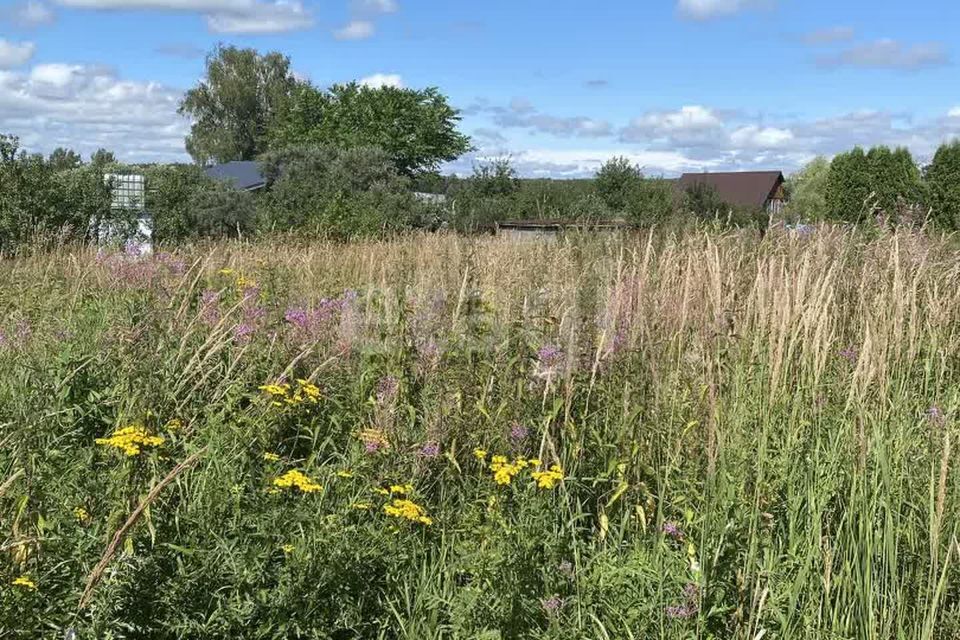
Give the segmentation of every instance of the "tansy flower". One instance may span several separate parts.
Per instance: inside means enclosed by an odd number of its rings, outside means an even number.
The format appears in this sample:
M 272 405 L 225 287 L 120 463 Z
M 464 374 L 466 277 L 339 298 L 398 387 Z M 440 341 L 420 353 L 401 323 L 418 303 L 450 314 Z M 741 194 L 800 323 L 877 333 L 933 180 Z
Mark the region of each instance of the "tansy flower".
M 166 440 L 161 436 L 150 435 L 144 427 L 135 424 L 115 431 L 109 438 L 99 438 L 95 440 L 96 444 L 120 449 L 125 454 L 130 457 L 138 455 L 144 447 L 157 447 L 163 444 Z
M 403 495 L 407 495 L 413 492 L 413 486 L 409 484 L 403 485 L 392 485 L 388 488 L 391 494 Z
M 26 575 L 22 575 L 12 581 L 12 585 L 20 587 L 29 590 L 37 590 L 37 585 Z
M 277 488 L 282 489 L 288 488 L 292 489 L 295 488 L 304 493 L 313 493 L 322 491 L 323 487 L 315 482 L 298 470 L 291 470 L 281 476 L 274 479 L 272 484 Z
M 78 506 L 73 509 L 73 514 L 75 518 L 78 522 L 83 523 L 87 522 L 91 518 L 88 512 L 83 506 Z
M 351 505 L 353 509 L 364 510 L 368 510 L 372 509 L 372 505 L 368 503 L 355 503 Z
M 556 484 L 564 478 L 562 469 L 559 465 L 554 465 L 545 471 L 535 471 L 531 473 L 531 477 L 536 481 L 539 488 L 545 489 L 549 490 L 555 488 Z
M 346 470 L 338 470 L 336 473 L 337 476 L 343 478 L 350 478 L 354 477 L 354 473 L 350 471 Z
M 171 433 L 175 433 L 183 428 L 183 422 L 175 417 L 167 422 L 165 426 L 165 430 Z
M 480 461 L 484 461 L 487 455 L 487 451 L 483 449 L 478 448 L 473 450 L 473 454 L 476 459 Z
M 267 452 L 263 454 L 263 460 L 270 462 L 275 462 L 280 460 L 280 456 L 274 453 Z
M 281 546 L 281 549 L 285 555 L 289 555 L 295 551 L 295 547 L 291 544 L 285 544 Z
M 432 525 L 433 521 L 422 507 L 407 499 L 394 499 L 392 503 L 384 506 L 384 512 L 389 516 L 406 519 L 412 522 L 423 524 L 428 526 Z

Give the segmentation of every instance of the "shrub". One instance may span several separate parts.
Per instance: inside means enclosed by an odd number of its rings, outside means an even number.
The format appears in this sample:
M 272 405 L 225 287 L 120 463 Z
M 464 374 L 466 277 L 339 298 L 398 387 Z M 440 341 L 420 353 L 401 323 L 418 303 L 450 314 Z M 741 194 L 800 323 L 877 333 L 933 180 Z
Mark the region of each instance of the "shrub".
M 197 213 L 196 208 L 204 193 L 217 190 L 218 186 L 216 182 L 205 175 L 200 167 L 193 165 L 164 165 L 151 168 L 144 173 L 147 184 L 146 207 L 153 219 L 153 239 L 159 242 L 174 242 L 205 235 L 196 231 Z M 204 206 L 213 207 L 212 201 L 206 198 Z
M 925 177 L 928 191 L 927 203 L 930 207 L 932 220 L 939 225 L 949 229 L 960 229 L 960 140 L 951 143 L 942 145 L 937 151 L 932 162 L 927 169 Z
M 867 154 L 859 146 L 849 152 L 837 155 L 831 163 L 826 183 L 825 201 L 828 213 L 834 218 L 850 222 L 860 222 L 865 215 L 882 212 L 890 216 L 898 216 L 919 203 L 922 198 L 922 188 L 919 172 L 908 150 L 901 148 L 892 151 L 887 147 L 873 147 Z
M 633 193 L 643 182 L 643 177 L 639 167 L 633 164 L 625 157 L 619 156 L 606 161 L 595 175 L 595 186 L 596 192 L 609 208 L 616 211 L 624 211 Z
M 661 224 L 676 216 L 677 212 L 677 199 L 675 190 L 672 182 L 658 178 L 647 178 L 639 181 L 632 185 L 627 195 L 625 212 L 628 220 L 638 225 L 647 226 Z
M 789 195 L 789 200 L 786 210 L 786 217 L 797 220 L 820 221 L 828 218 L 828 211 L 826 199 L 826 192 L 831 163 L 824 156 L 818 156 L 799 171 L 789 177 L 787 183 L 786 188 Z

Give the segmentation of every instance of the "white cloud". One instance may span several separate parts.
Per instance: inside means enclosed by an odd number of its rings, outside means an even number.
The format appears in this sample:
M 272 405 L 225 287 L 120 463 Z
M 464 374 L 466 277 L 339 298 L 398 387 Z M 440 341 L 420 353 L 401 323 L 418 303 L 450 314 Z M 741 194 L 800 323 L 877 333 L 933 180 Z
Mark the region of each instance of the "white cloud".
M 711 160 L 696 160 L 676 151 L 635 151 L 612 148 L 605 149 L 529 149 L 508 154 L 509 160 L 521 175 L 531 177 L 582 177 L 594 174 L 606 161 L 615 156 L 624 156 L 632 163 L 640 166 L 644 173 L 651 176 L 681 173 L 685 171 L 701 171 L 716 167 L 716 162 Z M 456 167 L 458 173 L 469 173 L 471 167 L 463 163 Z M 486 161 L 493 158 L 480 156 L 472 159 Z
M 9 69 L 24 65 L 32 59 L 36 49 L 35 45 L 31 42 L 25 42 L 17 43 L 0 38 L 0 69 Z
M 362 15 L 373 15 L 394 13 L 398 11 L 399 7 L 396 0 L 353 0 L 352 5 L 352 9 L 355 14 Z
M 856 34 L 854 28 L 843 26 L 836 26 L 821 29 L 810 32 L 803 36 L 803 41 L 809 45 L 821 45 L 847 41 L 852 40 Z
M 882 39 L 876 41 L 857 45 L 835 54 L 818 57 L 817 64 L 822 67 L 831 68 L 848 66 L 853 67 L 884 69 L 913 70 L 946 65 L 949 61 L 949 56 L 945 48 L 941 43 L 933 42 L 909 45 L 890 39 Z
M 313 16 L 303 5 L 302 0 L 55 0 L 60 5 L 75 8 L 108 10 L 141 9 L 202 13 L 206 18 L 208 28 L 215 33 L 248 33 L 253 34 L 278 33 L 310 28 L 314 23 Z
M 712 110 L 698 105 L 684 106 L 679 110 L 672 112 L 658 112 L 646 114 L 633 120 L 631 126 L 636 128 L 658 133 L 710 129 L 722 126 L 722 121 Z
M 18 134 L 24 147 L 31 151 L 48 152 L 58 146 L 70 147 L 86 155 L 100 147 L 114 150 L 119 158 L 129 161 L 186 161 L 184 139 L 190 124 L 176 113 L 181 92 L 152 82 L 135 82 L 122 79 L 107 67 L 65 64 L 43 64 L 26 71 L 0 71 L 0 131 Z
M 38 0 L 28 0 L 18 3 L 6 9 L 0 11 L 0 19 L 8 19 L 15 24 L 22 27 L 33 27 L 48 24 L 54 21 L 55 16 L 52 10 L 45 4 Z
M 334 37 L 339 40 L 357 40 L 369 38 L 374 34 L 375 28 L 372 22 L 365 20 L 354 20 L 334 32 Z
M 755 8 L 765 3 L 755 0 L 678 0 L 677 7 L 681 16 L 694 20 L 706 20 L 735 14 L 748 9 Z
M 756 125 L 747 125 L 733 131 L 730 135 L 730 141 L 734 146 L 752 149 L 772 149 L 785 147 L 794 140 L 794 134 L 788 129 L 772 127 L 763 127 Z
M 374 89 L 378 88 L 389 87 L 402 88 L 403 84 L 402 77 L 397 74 L 389 74 L 378 73 L 365 77 L 359 80 L 359 84 Z
M 960 118 L 960 105 L 949 110 L 947 114 L 949 118 Z

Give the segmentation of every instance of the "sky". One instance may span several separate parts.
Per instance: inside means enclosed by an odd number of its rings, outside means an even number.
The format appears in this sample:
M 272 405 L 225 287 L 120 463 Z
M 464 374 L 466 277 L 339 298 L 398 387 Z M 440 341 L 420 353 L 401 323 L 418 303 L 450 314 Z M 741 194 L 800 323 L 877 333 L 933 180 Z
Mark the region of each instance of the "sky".
M 462 113 L 461 130 L 472 137 L 474 150 L 444 169 L 464 174 L 486 159 L 508 157 L 522 175 L 557 178 L 590 176 L 610 156 L 626 156 L 650 175 L 674 176 L 682 172 L 766 169 L 795 170 L 820 153 L 829 156 L 857 145 L 907 146 L 921 163 L 928 161 L 940 143 L 960 136 L 960 86 L 957 66 L 960 3 L 949 0 L 614 0 L 489 0 L 481 2 L 422 0 L 0 0 L 0 133 L 16 134 L 25 149 L 47 153 L 60 145 L 88 154 L 103 146 L 127 162 L 190 161 L 183 144 L 190 123 L 176 113 L 181 95 L 203 77 L 205 55 L 220 42 L 288 55 L 295 73 L 319 86 L 355 80 L 374 86 L 438 87 Z

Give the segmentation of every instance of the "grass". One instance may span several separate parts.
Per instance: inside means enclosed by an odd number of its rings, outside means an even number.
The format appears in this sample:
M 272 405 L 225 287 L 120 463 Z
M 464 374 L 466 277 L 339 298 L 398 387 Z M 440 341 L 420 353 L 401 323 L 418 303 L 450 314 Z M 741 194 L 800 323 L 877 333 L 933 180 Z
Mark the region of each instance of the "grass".
M 0 271 L 0 638 L 187 638 L 702 638 L 943 639 L 960 637 L 960 482 L 955 461 L 960 383 L 960 259 L 951 239 L 910 232 L 868 232 L 822 227 L 807 235 L 710 231 L 524 243 L 437 235 L 347 244 L 221 244 L 143 258 L 78 249 L 7 259 Z M 558 482 L 536 482 L 553 464 Z

